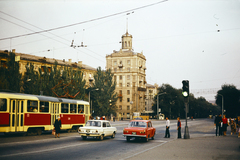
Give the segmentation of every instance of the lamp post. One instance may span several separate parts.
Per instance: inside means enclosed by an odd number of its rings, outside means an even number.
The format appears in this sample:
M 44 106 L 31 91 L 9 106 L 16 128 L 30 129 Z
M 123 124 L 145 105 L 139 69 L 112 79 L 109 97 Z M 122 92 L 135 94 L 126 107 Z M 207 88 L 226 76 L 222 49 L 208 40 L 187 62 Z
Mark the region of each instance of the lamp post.
M 91 91 L 95 91 L 99 90 L 97 87 L 96 89 L 90 90 L 89 93 L 89 98 L 90 110 L 91 115 L 92 113 L 92 106 L 90 102 L 90 93 Z
M 167 94 L 165 93 L 167 92 L 162 92 L 164 93 L 161 93 L 157 95 L 157 119 L 159 119 L 159 99 L 158 101 L 159 97 L 158 99 L 159 95 Z
M 222 96 L 222 118 L 223 116 L 224 104 L 224 98 L 222 94 L 217 94 L 221 96 Z

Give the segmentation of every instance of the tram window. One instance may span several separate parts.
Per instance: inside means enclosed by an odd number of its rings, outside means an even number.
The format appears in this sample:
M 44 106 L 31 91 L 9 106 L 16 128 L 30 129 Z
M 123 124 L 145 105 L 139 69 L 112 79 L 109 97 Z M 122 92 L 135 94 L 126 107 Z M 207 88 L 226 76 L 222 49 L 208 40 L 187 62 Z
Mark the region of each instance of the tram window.
M 7 100 L 5 99 L 0 98 L 0 111 L 6 111 L 7 109 Z
M 40 102 L 40 112 L 49 112 L 49 102 Z
M 78 113 L 84 113 L 84 105 L 78 105 Z
M 61 113 L 68 113 L 68 104 L 64 103 L 62 103 L 61 106 Z
M 76 113 L 76 111 L 77 107 L 76 109 L 77 105 L 75 104 L 70 104 L 70 113 Z
M 27 111 L 30 112 L 37 112 L 38 108 L 38 101 L 28 101 L 27 106 Z

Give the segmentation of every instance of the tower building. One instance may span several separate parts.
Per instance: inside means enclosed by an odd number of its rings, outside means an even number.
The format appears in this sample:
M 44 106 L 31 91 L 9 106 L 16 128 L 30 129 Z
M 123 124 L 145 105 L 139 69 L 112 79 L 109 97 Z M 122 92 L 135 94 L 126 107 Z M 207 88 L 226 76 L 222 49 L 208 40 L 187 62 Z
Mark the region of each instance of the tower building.
M 131 119 L 133 115 L 133 112 L 138 112 L 145 113 L 145 101 L 146 95 L 145 97 L 146 87 L 146 76 L 145 72 L 146 68 L 146 59 L 142 52 L 140 53 L 134 52 L 132 46 L 132 35 L 127 32 L 123 36 L 122 34 L 121 48 L 118 52 L 114 50 L 112 54 L 106 56 L 106 68 L 111 69 L 114 74 L 114 79 L 116 82 L 116 91 L 118 94 L 118 100 L 116 105 L 118 106 L 117 114 L 118 119 L 123 118 Z

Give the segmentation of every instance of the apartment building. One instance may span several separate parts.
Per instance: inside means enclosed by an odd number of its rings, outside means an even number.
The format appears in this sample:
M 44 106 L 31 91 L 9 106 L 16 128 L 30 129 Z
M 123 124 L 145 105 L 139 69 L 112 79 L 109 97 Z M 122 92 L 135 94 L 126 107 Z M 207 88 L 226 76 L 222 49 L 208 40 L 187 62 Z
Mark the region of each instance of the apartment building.
M 94 82 L 94 78 L 93 77 L 96 72 L 96 69 L 87 65 L 82 63 L 82 61 L 74 62 L 73 63 L 71 59 L 68 59 L 68 61 L 64 59 L 62 60 L 51 58 L 42 57 L 38 56 L 20 53 L 15 52 L 15 49 L 13 49 L 12 52 L 15 53 L 15 61 L 19 61 L 19 70 L 21 74 L 24 74 L 26 70 L 26 66 L 28 63 L 32 63 L 34 65 L 34 69 L 37 71 L 38 71 L 40 67 L 44 72 L 44 67 L 47 67 L 48 68 L 48 72 L 51 72 L 51 69 L 55 64 L 56 61 L 58 64 L 58 68 L 62 67 L 63 66 L 71 66 L 74 68 L 81 67 L 81 68 L 83 72 L 83 77 L 86 81 L 86 88 Z M 5 50 L 6 51 L 0 50 L 0 65 L 3 66 L 7 67 L 7 60 L 9 56 L 9 51 Z
M 145 112 L 146 86 L 146 59 L 142 52 L 140 53 L 134 52 L 132 45 L 132 35 L 127 32 L 122 36 L 122 42 L 121 40 L 122 48 L 118 51 L 114 50 L 112 54 L 106 56 L 106 68 L 111 69 L 114 74 L 114 80 L 117 82 L 116 91 L 118 94 L 118 100 L 116 104 L 118 108 L 117 113 L 117 118 L 124 118 L 131 119 L 133 112 Z

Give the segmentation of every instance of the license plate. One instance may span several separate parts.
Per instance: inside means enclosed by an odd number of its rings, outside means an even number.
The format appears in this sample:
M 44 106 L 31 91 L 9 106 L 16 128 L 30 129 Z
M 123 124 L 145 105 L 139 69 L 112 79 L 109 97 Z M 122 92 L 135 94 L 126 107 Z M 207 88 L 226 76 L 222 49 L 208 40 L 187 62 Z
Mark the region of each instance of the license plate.
M 132 132 L 132 135 L 136 135 L 136 132 Z

